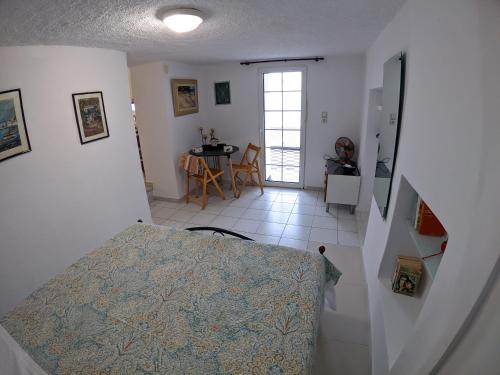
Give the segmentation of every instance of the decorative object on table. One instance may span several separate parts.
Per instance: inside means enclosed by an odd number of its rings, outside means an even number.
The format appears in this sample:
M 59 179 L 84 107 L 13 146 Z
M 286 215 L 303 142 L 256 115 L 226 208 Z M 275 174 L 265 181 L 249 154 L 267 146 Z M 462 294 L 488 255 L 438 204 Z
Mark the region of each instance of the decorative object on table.
M 0 92 L 0 161 L 31 151 L 24 114 L 20 89 Z
M 75 115 L 81 143 L 83 144 L 109 137 L 109 133 L 103 99 L 103 95 L 101 91 L 89 92 L 72 94 Z
M 193 146 L 191 149 L 193 153 L 199 153 L 203 152 L 203 147 L 197 147 Z
M 412 220 L 414 227 L 419 234 L 433 236 L 442 236 L 446 235 L 446 231 L 442 224 L 425 202 L 418 196 L 415 215 Z
M 218 105 L 231 104 L 230 91 L 230 84 L 229 80 L 224 82 L 215 82 L 214 84 L 215 96 L 215 104 Z
M 396 293 L 402 294 L 410 296 L 414 296 L 418 290 L 418 288 L 422 274 L 422 263 L 421 258 L 405 256 L 398 256 L 397 258 L 395 271 L 392 280 L 392 290 Z
M 224 152 L 232 152 L 233 150 L 233 146 L 231 145 L 224 145 L 223 148 Z
M 241 160 L 240 164 L 231 163 L 231 171 L 233 172 L 231 177 L 233 181 L 233 186 L 235 186 L 235 179 L 239 179 L 242 183 L 240 186 L 239 191 L 235 192 L 236 197 L 239 198 L 243 189 L 250 180 L 255 184 L 259 186 L 262 194 L 264 193 L 263 186 L 262 178 L 258 161 L 261 149 L 261 147 L 249 143 Z M 258 179 L 258 183 L 255 182 L 253 178 L 253 174 L 257 174 Z M 243 180 L 240 179 L 238 175 L 240 173 L 246 174 Z M 251 155 L 253 152 L 253 158 Z
M 200 133 L 202 140 L 202 145 L 203 151 L 219 149 L 222 150 L 225 144 L 220 143 L 219 139 L 215 137 L 215 131 L 214 127 L 209 129 L 209 134 L 205 134 L 204 132 L 204 128 L 199 126 L 198 130 Z M 208 137 L 210 137 L 209 142 L 207 142 Z
M 174 110 L 174 114 L 176 117 L 195 113 L 199 112 L 198 105 L 198 95 L 197 80 L 191 79 L 171 79 L 171 86 Z
M 209 132 L 210 138 L 210 144 L 215 147 L 216 146 L 219 144 L 219 139 L 215 137 L 215 130 L 214 128 L 210 128 Z
M 202 144 L 206 144 L 204 142 L 204 132 L 203 134 L 204 129 L 203 127 L 199 127 L 198 130 L 200 133 L 201 138 L 202 142 Z

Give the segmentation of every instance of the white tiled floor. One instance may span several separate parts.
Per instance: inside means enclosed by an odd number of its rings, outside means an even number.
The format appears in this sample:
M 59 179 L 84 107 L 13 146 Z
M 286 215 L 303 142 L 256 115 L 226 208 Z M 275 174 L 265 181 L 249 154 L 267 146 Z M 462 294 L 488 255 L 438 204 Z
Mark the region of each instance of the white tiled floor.
M 311 241 L 333 244 L 340 244 L 354 246 L 360 246 L 357 217 L 349 213 L 347 207 L 331 207 L 330 212 L 326 212 L 325 205 L 322 199 L 322 193 L 316 191 L 279 188 L 265 188 L 265 194 L 261 196 L 258 188 L 250 187 L 243 191 L 240 199 L 234 199 L 230 191 L 225 190 L 227 199 L 223 200 L 217 196 L 210 196 L 206 209 L 202 211 L 200 207 L 194 203 L 187 204 L 174 202 L 154 201 L 152 205 L 152 216 L 156 224 L 166 224 L 167 219 L 171 226 L 179 227 L 200 226 L 215 226 L 240 232 L 260 234 L 260 240 L 264 236 L 277 238 L 265 238 L 266 242 L 289 244 L 288 246 L 304 247 L 303 240 L 307 244 Z
M 153 220 L 156 224 L 171 226 L 179 229 L 196 226 L 212 226 L 233 230 L 260 242 L 275 244 L 316 252 L 320 245 L 325 245 L 327 249 L 326 254 L 343 273 L 336 290 L 338 310 L 334 311 L 326 307 L 322 316 L 315 363 L 313 374 L 318 375 L 336 374 L 349 375 L 359 375 L 370 374 L 369 329 L 369 318 L 366 285 L 360 247 L 362 243 L 368 217 L 364 214 L 351 215 L 346 207 L 331 207 L 328 214 L 321 193 L 317 191 L 274 188 L 265 188 L 265 194 L 261 196 L 258 189 L 249 186 L 242 194 L 240 199 L 234 199 L 230 191 L 225 190 L 226 200 L 222 200 L 217 196 L 210 196 L 205 211 L 193 203 L 154 201 L 151 205 Z

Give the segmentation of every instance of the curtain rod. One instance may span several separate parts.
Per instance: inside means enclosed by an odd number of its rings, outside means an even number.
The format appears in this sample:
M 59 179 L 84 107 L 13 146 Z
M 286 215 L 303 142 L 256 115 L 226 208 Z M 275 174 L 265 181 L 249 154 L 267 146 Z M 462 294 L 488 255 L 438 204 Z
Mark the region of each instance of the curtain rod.
M 303 61 L 314 61 L 318 62 L 324 60 L 324 57 L 309 57 L 305 58 L 292 58 L 276 59 L 258 60 L 246 61 L 240 62 L 240 65 L 244 65 L 248 66 L 252 64 L 266 63 L 273 62 L 282 62 Z

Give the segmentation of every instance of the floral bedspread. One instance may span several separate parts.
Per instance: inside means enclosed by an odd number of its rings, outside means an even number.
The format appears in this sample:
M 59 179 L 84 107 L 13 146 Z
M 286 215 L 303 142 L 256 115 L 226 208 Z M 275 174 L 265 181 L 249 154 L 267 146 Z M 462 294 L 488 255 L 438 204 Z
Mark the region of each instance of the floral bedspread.
M 127 229 L 90 254 L 81 259 L 36 291 L 0 320 L 1 324 L 29 355 L 49 374 L 307 374 L 311 372 L 315 343 L 322 303 L 324 285 L 328 277 L 338 278 L 339 274 L 322 256 L 282 247 L 200 234 L 153 225 L 137 224 Z

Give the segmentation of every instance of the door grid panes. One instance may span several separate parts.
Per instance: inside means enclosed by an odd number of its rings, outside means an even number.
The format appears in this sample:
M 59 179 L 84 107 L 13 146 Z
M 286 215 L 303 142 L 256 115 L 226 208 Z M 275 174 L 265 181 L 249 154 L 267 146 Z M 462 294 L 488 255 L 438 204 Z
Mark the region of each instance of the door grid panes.
M 264 101 L 264 131 L 265 153 L 265 175 L 266 181 L 284 183 L 300 183 L 301 171 L 301 155 L 302 107 L 302 71 L 286 71 L 278 72 L 264 73 L 263 97 Z

